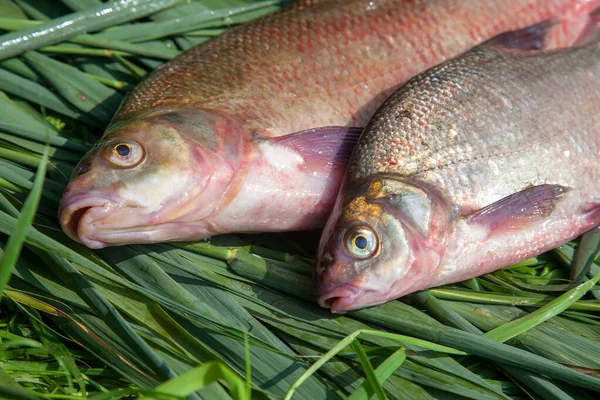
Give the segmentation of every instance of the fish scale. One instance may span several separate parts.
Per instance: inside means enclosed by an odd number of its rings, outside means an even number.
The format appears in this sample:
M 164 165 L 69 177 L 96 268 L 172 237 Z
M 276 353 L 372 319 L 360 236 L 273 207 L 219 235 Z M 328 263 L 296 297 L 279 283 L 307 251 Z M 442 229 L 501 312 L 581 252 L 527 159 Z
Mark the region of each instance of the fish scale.
M 485 45 L 416 76 L 391 96 L 374 115 L 355 147 L 341 191 L 321 238 L 318 264 L 315 269 L 316 291 L 322 305 L 340 312 L 380 303 L 418 290 L 463 280 L 487 273 L 556 247 L 600 224 L 600 170 L 597 165 L 600 154 L 600 44 L 552 52 L 526 52 Z
M 550 159 L 566 162 L 580 154 L 600 154 L 600 135 L 591 135 L 587 132 L 598 132 L 600 117 L 594 104 L 600 103 L 600 60 L 596 46 L 572 51 L 582 59 L 566 58 L 563 54 L 526 56 L 522 62 L 519 54 L 484 48 L 470 53 L 458 61 L 440 66 L 412 81 L 394 94 L 368 125 L 367 132 L 358 143 L 349 166 L 347 181 L 359 179 L 375 173 L 389 172 L 429 181 L 434 178 L 437 184 L 448 188 L 447 195 L 456 203 L 461 203 L 467 197 L 473 200 L 471 206 L 478 208 L 491 203 L 488 186 L 497 187 L 492 196 L 505 196 L 518 190 L 523 181 L 533 184 L 559 177 L 558 183 L 567 184 L 580 177 L 591 184 L 598 175 L 591 159 L 575 165 L 577 169 L 534 171 L 522 162 L 524 155 L 539 154 Z M 500 171 L 510 167 L 518 172 L 509 176 L 516 182 L 512 186 Z M 591 109 L 575 111 L 566 104 L 580 104 Z M 491 108 L 497 114 L 489 114 Z M 564 103 L 564 107 L 555 106 Z

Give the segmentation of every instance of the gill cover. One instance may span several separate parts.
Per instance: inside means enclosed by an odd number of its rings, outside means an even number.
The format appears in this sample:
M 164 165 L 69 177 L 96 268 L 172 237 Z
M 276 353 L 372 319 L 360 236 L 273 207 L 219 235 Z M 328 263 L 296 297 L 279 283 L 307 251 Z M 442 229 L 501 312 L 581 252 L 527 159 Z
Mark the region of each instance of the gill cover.
M 453 213 L 441 195 L 434 189 L 422 183 L 389 175 L 375 175 L 362 184 L 354 185 L 354 189 L 339 197 L 336 207 L 324 230 L 320 245 L 318 261 L 315 271 L 315 290 L 320 304 L 339 312 L 378 304 L 424 287 L 432 280 L 445 250 L 448 235 L 451 230 Z

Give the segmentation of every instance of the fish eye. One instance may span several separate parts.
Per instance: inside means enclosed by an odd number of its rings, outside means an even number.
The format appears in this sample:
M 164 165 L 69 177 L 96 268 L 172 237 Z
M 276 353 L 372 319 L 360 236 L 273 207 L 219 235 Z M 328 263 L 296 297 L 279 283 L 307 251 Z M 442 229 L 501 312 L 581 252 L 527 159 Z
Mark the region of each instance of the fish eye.
M 131 150 L 131 145 L 127 144 L 118 144 L 115 148 L 114 150 L 118 155 L 122 157 L 126 157 L 130 154 Z
M 357 226 L 348 230 L 344 237 L 344 243 L 346 249 L 350 255 L 356 258 L 367 258 L 373 255 L 378 250 L 379 244 L 377 236 L 373 230 L 364 226 Z
M 137 142 L 130 140 L 125 140 L 114 143 L 108 146 L 107 149 L 108 157 L 111 162 L 122 167 L 133 167 L 139 164 L 139 163 L 143 158 L 143 149 Z

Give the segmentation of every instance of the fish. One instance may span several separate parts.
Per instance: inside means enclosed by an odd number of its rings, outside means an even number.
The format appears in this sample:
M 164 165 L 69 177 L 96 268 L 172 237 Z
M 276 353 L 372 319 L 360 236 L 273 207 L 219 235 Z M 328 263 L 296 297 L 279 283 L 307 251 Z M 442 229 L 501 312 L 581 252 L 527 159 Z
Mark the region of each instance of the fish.
M 544 47 L 560 46 L 586 29 L 589 14 L 600 5 L 598 0 L 489 0 L 474 2 L 467 0 L 300 0 L 283 11 L 229 31 L 213 41 L 195 47 L 155 70 L 128 95 L 100 140 L 77 166 L 59 206 L 59 223 L 67 235 L 93 249 L 122 244 L 198 240 L 223 233 L 304 230 L 323 226 L 332 208 L 352 150 L 361 131 L 379 105 L 406 80 L 425 69 L 464 52 L 478 44 L 504 32 L 517 30 L 544 21 L 555 21 L 544 41 Z
M 492 46 L 482 46 L 418 75 L 393 94 L 374 115 L 357 144 L 349 163 L 347 174 L 333 211 L 321 236 L 314 272 L 314 285 L 319 304 L 339 313 L 379 304 L 419 290 L 469 279 L 518 262 L 556 247 L 600 224 L 600 46 L 596 44 L 548 52 L 527 52 Z

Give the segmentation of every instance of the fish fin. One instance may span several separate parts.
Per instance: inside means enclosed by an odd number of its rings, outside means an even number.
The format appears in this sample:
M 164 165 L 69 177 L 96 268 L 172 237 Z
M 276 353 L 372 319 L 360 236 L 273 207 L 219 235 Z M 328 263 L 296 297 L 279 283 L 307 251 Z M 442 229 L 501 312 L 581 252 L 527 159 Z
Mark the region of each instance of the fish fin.
M 600 42 L 600 10 L 599 12 L 591 16 L 589 20 L 587 25 L 577 40 L 574 46 L 584 46 L 586 45 Z
M 564 18 L 557 22 L 550 30 L 546 38 L 544 49 L 555 49 L 576 46 L 581 46 L 593 43 L 600 38 L 598 24 L 600 21 L 600 17 L 596 15 L 582 14 Z
M 533 186 L 508 196 L 498 201 L 479 210 L 468 217 L 467 222 L 470 224 L 475 224 L 484 225 L 494 231 L 499 230 L 504 231 L 524 228 L 533 223 L 539 222 L 539 220 L 547 218 L 554 210 L 557 204 L 562 200 L 569 188 L 559 185 L 544 184 L 544 185 Z
M 518 30 L 503 33 L 493 38 L 486 42 L 486 45 L 495 46 L 511 49 L 522 50 L 542 50 L 547 36 L 550 29 L 554 24 L 552 21 L 545 21 L 535 25 Z
M 333 126 L 325 127 L 315 128 L 297 132 L 287 135 L 270 139 L 267 140 L 273 145 L 287 147 L 299 153 L 308 163 L 315 162 L 319 162 L 336 167 L 346 167 L 353 149 L 362 131 L 362 128 Z
M 600 38 L 600 29 L 598 26 L 600 17 L 596 15 L 582 14 L 568 16 L 556 21 L 545 21 L 520 30 L 503 33 L 487 42 L 490 45 L 519 50 L 549 50 L 574 46 L 580 46 L 593 43 Z

